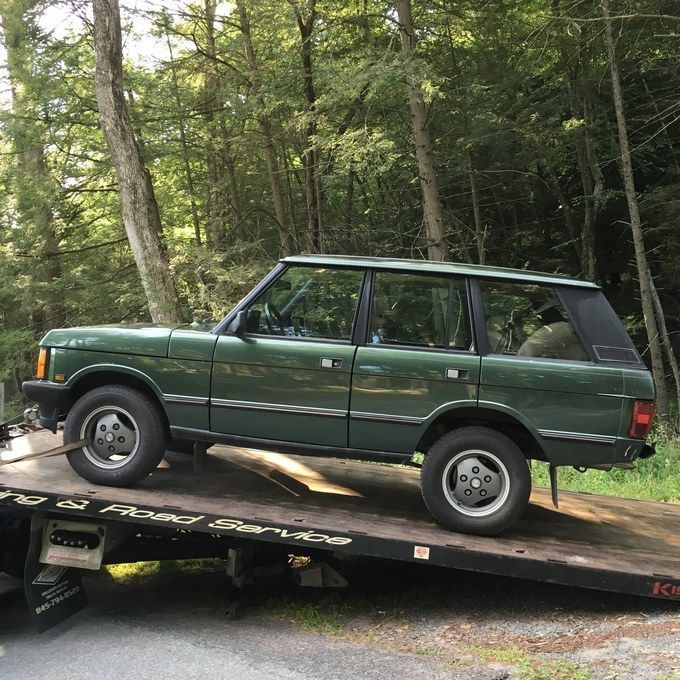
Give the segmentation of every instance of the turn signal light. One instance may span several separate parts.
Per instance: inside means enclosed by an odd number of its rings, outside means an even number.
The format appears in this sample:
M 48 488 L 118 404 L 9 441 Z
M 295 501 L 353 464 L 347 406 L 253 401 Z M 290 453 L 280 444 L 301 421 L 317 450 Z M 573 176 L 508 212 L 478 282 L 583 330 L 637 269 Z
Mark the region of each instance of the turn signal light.
M 38 362 L 37 360 L 36 377 L 39 379 L 46 379 L 47 375 L 47 371 L 48 363 L 49 352 L 48 348 L 41 347 L 39 353 Z
M 629 437 L 639 439 L 645 439 L 649 434 L 651 430 L 655 406 L 654 402 L 648 401 L 634 401 L 629 433 Z

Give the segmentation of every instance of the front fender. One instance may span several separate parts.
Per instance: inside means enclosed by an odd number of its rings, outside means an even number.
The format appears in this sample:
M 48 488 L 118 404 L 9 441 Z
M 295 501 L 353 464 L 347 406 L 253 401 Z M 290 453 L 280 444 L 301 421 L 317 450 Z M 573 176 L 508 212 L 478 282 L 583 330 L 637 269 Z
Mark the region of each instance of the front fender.
M 106 363 L 100 363 L 83 367 L 71 375 L 66 383 L 61 384 L 43 380 L 25 381 L 22 386 L 23 391 L 27 398 L 38 403 L 40 410 L 39 424 L 52 432 L 56 432 L 57 424 L 68 412 L 75 399 L 74 392 L 82 382 L 89 377 L 99 374 L 113 374 L 132 377 L 137 384 L 142 383 L 155 394 L 164 411 L 166 410 L 163 394 L 156 382 L 146 374 L 141 371 L 125 365 Z
M 101 363 L 85 366 L 71 375 L 65 385 L 71 391 L 79 382 L 88 376 L 97 373 L 117 373 L 131 376 L 145 383 L 156 395 L 163 404 L 163 393 L 155 381 L 142 371 L 123 364 Z

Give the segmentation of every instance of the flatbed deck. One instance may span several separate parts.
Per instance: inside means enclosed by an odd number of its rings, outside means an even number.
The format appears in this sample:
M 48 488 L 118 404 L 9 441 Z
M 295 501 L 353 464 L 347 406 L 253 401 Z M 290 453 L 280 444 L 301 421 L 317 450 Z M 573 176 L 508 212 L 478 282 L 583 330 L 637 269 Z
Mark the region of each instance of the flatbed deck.
M 165 462 L 154 474 L 133 488 L 98 487 L 76 476 L 63 457 L 21 462 L 0 468 L 0 507 L 55 513 L 91 521 L 111 520 L 287 544 L 292 550 L 321 549 L 415 562 L 653 597 L 680 599 L 680 506 L 561 491 L 559 510 L 552 506 L 549 489 L 534 489 L 528 511 L 512 528 L 496 538 L 465 535 L 445 531 L 432 520 L 421 498 L 418 469 L 342 460 L 322 459 L 214 445 L 208 452 L 206 470 L 197 476 L 190 455 L 168 454 Z M 11 452 L 1 453 L 3 458 L 60 445 L 61 437 L 42 431 L 14 439 Z

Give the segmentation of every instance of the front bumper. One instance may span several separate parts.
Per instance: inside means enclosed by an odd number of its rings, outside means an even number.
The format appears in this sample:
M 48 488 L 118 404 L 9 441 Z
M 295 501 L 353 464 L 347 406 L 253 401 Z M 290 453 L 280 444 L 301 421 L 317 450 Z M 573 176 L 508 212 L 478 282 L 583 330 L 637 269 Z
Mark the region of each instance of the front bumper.
M 40 380 L 33 380 L 31 381 L 25 381 L 22 385 L 22 390 L 27 399 L 38 404 L 40 411 L 39 423 L 43 427 L 55 432 L 60 417 L 66 413 L 69 401 L 69 388 L 64 385 L 60 385 Z

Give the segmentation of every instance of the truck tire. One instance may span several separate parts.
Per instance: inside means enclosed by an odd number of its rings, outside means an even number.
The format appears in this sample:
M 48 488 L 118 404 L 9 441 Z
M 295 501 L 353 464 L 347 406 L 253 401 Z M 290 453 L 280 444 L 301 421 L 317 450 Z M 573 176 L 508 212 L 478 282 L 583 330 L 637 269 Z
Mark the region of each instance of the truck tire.
M 518 446 L 503 434 L 486 427 L 463 427 L 447 434 L 434 443 L 426 455 L 421 471 L 421 487 L 424 500 L 431 513 L 442 526 L 456 532 L 484 535 L 493 535 L 501 532 L 515 522 L 527 507 L 531 490 L 531 480 L 527 461 Z
M 25 562 L 30 540 L 30 518 L 13 512 L 0 509 L 0 571 L 19 579 L 23 579 Z
M 158 405 L 144 393 L 126 386 L 109 385 L 96 388 L 82 396 L 69 411 L 64 430 L 64 442 L 68 443 L 86 438 L 93 438 L 92 444 L 67 454 L 70 465 L 81 477 L 93 483 L 111 486 L 126 486 L 138 482 L 155 470 L 165 453 L 168 436 L 164 417 Z

